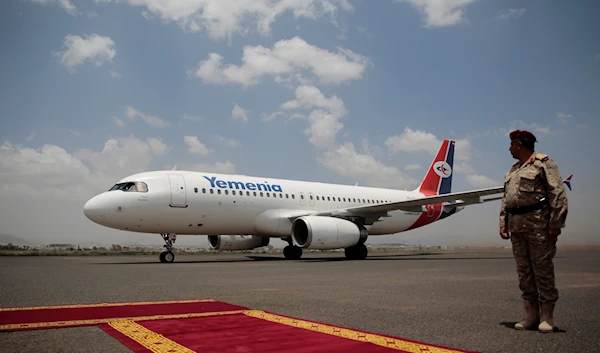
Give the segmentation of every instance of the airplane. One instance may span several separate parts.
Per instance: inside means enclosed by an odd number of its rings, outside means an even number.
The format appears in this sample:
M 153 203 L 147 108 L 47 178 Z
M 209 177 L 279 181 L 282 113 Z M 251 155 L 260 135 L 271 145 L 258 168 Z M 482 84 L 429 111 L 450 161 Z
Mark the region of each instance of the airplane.
M 462 210 L 465 206 L 501 199 L 503 195 L 486 198 L 482 197 L 503 193 L 504 186 L 451 193 L 455 141 L 446 139 L 442 144 L 420 185 L 413 191 L 248 176 L 244 175 L 172 170 L 162 170 L 139 173 L 123 178 L 107 191 L 93 197 L 84 204 L 83 211 L 87 218 L 100 225 L 120 230 L 143 233 L 160 234 L 165 243 L 165 250 L 159 256 L 160 263 L 174 262 L 173 250 L 177 235 L 207 235 L 210 247 L 215 250 L 247 250 L 267 246 L 272 238 L 280 238 L 288 243 L 283 252 L 286 259 L 301 259 L 303 249 L 331 250 L 344 248 L 346 259 L 358 260 L 367 258 L 368 250 L 364 244 L 369 236 L 393 234 L 418 228 L 446 218 Z M 571 188 L 569 176 L 567 185 Z

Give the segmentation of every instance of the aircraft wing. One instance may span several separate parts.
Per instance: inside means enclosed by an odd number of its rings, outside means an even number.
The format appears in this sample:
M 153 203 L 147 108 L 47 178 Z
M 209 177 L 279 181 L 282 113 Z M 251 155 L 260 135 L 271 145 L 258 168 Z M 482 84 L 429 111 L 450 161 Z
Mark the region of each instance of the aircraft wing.
M 362 216 L 366 218 L 378 218 L 391 211 L 401 210 L 409 212 L 427 212 L 425 205 L 441 203 L 448 206 L 463 206 L 501 199 L 502 196 L 492 197 L 493 198 L 482 199 L 483 196 L 498 194 L 504 192 L 504 187 L 498 187 L 475 190 L 445 194 L 426 197 L 405 200 L 403 201 L 371 205 L 364 205 L 324 211 L 298 213 L 289 215 L 290 220 L 303 216 L 357 216 Z

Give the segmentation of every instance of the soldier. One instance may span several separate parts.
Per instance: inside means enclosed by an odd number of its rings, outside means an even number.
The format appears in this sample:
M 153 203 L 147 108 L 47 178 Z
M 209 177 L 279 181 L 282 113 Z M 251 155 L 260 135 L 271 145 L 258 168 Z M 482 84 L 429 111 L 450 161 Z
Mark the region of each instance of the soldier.
M 500 234 L 503 239 L 511 239 L 525 311 L 525 318 L 513 327 L 518 330 L 533 329 L 537 327 L 540 332 L 553 332 L 553 313 L 558 294 L 555 284 L 553 258 L 556 252 L 557 238 L 565 224 L 568 208 L 566 192 L 563 186 L 563 180 L 554 161 L 546 155 L 535 152 L 536 137 L 530 131 L 516 130 L 510 133 L 511 144 L 509 149 L 513 157 L 518 160 L 506 174 L 504 184 L 505 189 L 501 204 L 500 219 Z

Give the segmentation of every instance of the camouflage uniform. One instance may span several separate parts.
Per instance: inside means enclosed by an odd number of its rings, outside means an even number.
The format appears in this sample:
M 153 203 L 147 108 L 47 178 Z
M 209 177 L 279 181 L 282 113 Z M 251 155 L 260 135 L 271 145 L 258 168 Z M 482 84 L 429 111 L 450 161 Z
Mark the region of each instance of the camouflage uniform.
M 500 227 L 505 227 L 510 234 L 516 263 L 522 297 L 526 301 L 553 304 L 558 300 L 558 292 L 555 287 L 554 268 L 552 260 L 556 252 L 556 244 L 557 238 L 549 236 L 549 229 L 559 229 L 564 227 L 568 209 L 567 197 L 562 178 L 554 161 L 546 155 L 534 152 L 529 159 L 522 164 L 518 161 L 514 164 L 506 175 L 504 183 L 505 191 L 501 204 L 500 221 Z M 540 205 L 544 207 L 532 210 L 524 206 Z

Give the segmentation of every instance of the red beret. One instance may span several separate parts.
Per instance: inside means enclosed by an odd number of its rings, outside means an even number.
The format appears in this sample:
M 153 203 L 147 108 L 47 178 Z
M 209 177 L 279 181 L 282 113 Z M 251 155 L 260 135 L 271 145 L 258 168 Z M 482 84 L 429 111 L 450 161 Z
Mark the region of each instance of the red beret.
M 537 142 L 536 138 L 531 132 L 524 130 L 514 130 L 509 135 L 511 140 L 521 140 L 523 139 L 528 140 L 534 143 Z

